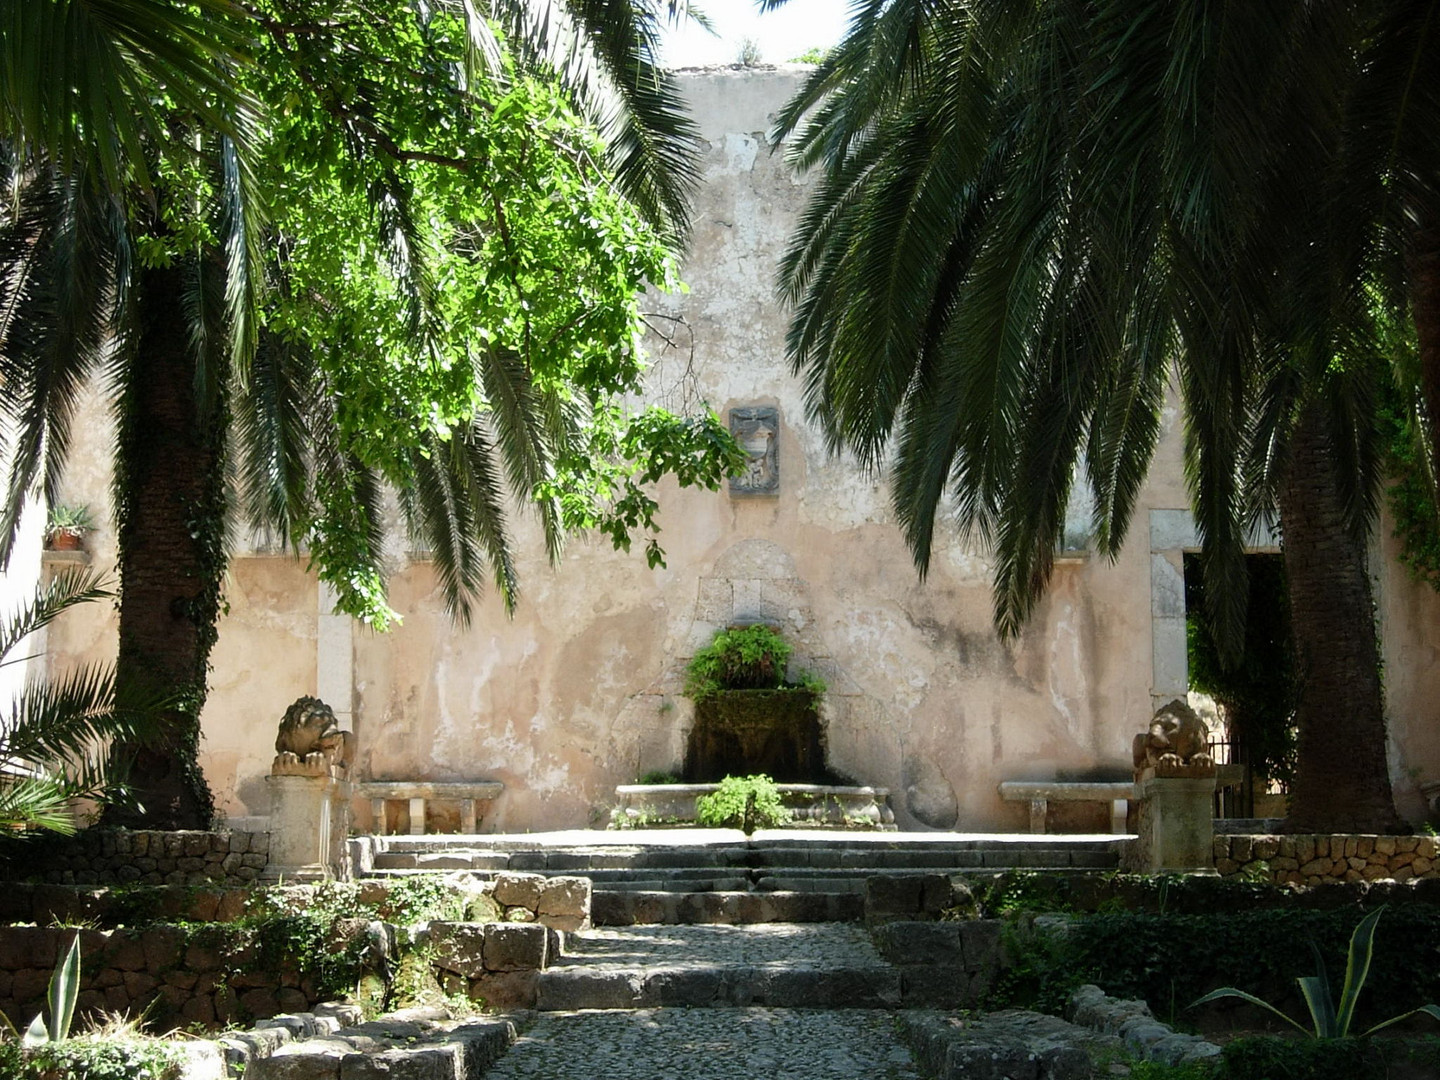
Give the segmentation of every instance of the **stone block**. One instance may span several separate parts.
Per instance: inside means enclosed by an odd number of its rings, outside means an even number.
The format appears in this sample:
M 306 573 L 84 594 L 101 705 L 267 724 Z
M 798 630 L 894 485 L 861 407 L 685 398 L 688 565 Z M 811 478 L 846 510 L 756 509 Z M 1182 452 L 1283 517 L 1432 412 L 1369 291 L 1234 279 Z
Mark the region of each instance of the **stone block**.
M 486 970 L 496 972 L 527 970 L 543 970 L 548 965 L 548 934 L 545 926 L 501 923 L 486 925 L 484 929 L 484 965 Z
M 906 966 L 901 973 L 902 1004 L 907 1008 L 919 1007 L 952 1009 L 965 1008 L 977 1003 L 978 995 L 972 987 L 972 977 L 961 968 L 949 964 L 921 965 Z
M 913 916 L 920 912 L 925 878 L 919 875 L 874 875 L 865 880 L 865 909 L 867 918 L 876 917 Z
M 496 876 L 493 894 L 495 901 L 505 907 L 523 907 L 535 912 L 546 883 L 546 878 L 543 874 L 503 872 Z
M 877 949 L 884 958 L 892 963 L 904 965 L 921 964 L 946 964 L 963 965 L 965 957 L 962 936 L 963 923 L 894 921 L 875 928 L 873 936 Z
M 972 972 L 998 967 L 1002 959 L 1003 920 L 991 919 L 970 920 L 959 924 L 965 967 Z
M 188 1022 L 201 1024 L 207 1026 L 213 1024 L 215 1020 L 215 1015 L 213 999 L 208 996 L 190 997 L 182 1006 L 180 1012 L 182 1018 Z
M 138 1000 L 144 998 L 157 988 L 159 981 L 153 976 L 141 971 L 130 971 L 123 974 L 123 983 L 130 998 Z
M 351 1054 L 343 1060 L 338 1080 L 459 1080 L 468 1076 L 465 1066 L 465 1049 L 462 1045 L 453 1043 L 393 1049 L 367 1055 Z
M 649 1008 L 674 1007 L 703 1007 L 718 1004 L 733 1004 L 734 993 L 731 984 L 745 980 L 725 978 L 728 973 L 716 968 L 679 968 L 658 970 L 645 978 L 642 1005 Z
M 255 988 L 242 993 L 239 997 L 240 1006 L 251 1015 L 257 1018 L 263 1018 L 272 1016 L 282 1011 L 278 998 L 275 992 L 269 989 L 261 988 Z
M 547 971 L 538 979 L 537 1009 L 548 1011 L 570 1011 L 584 1009 L 632 1009 L 638 1007 L 643 994 L 643 977 L 633 972 L 596 970 L 577 967 L 567 967 Z
M 268 1056 L 255 1056 L 249 1062 L 244 1073 L 246 1080 L 341 1080 L 341 1062 L 348 1058 L 360 1058 L 344 1043 L 312 1040 L 302 1043 L 284 1045 Z
M 172 969 L 163 973 L 162 980 L 166 985 L 174 986 L 184 990 L 190 990 L 194 988 L 199 978 L 197 972 L 180 969 Z
M 484 953 L 486 933 L 484 924 L 441 922 L 437 921 L 429 923 L 430 943 L 434 953 L 434 963 L 441 968 L 464 976 L 469 979 L 480 978 L 485 972 Z
M 537 910 L 541 916 L 575 916 L 583 920 L 589 918 L 592 904 L 592 887 L 589 879 L 582 877 L 561 876 L 550 878 L 544 882 L 538 899 Z
M 538 997 L 539 972 L 530 970 L 500 972 L 484 972 L 480 977 L 470 980 L 468 987 L 468 995 L 471 999 L 482 1003 L 488 1008 L 502 1010 L 535 1008 Z

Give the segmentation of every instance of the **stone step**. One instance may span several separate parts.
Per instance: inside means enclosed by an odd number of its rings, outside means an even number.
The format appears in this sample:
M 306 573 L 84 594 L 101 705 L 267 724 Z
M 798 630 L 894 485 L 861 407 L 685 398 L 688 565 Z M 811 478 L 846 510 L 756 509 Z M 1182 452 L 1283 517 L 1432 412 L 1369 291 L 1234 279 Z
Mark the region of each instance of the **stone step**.
M 731 924 L 858 922 L 864 919 L 864 897 L 863 893 L 714 891 L 699 892 L 598 890 L 592 894 L 592 922 L 598 926 L 629 926 L 643 924 L 681 925 L 688 924 Z
M 890 1009 L 902 1005 L 901 973 L 891 966 L 839 967 L 812 965 L 689 965 L 669 967 L 602 968 L 562 967 L 540 973 L 537 1008 L 541 1011 L 568 1011 L 598 1009 L 647 1009 L 671 1007 L 747 1007 L 835 1009 Z
M 237 1039 L 224 1040 L 229 1075 L 242 1075 L 248 1080 L 338 1080 L 342 1077 L 384 1077 L 388 1080 L 480 1080 L 517 1038 L 516 1024 L 505 1018 L 476 1018 L 454 1021 L 433 1018 L 434 1009 L 406 1010 L 330 1033 L 302 1036 L 257 1048 Z
M 783 1076 L 812 1080 L 920 1080 L 909 1050 L 900 1042 L 892 1016 L 878 1010 L 845 1010 L 736 1008 L 719 1010 L 678 1009 L 540 1013 L 534 1025 L 487 1074 L 487 1080 L 554 1080 L 581 1077 L 623 1078 L 627 1080 L 675 1080 L 678 1076 L 711 1080 L 767 1080 Z
M 641 1009 L 675 1007 L 723 1007 L 894 1008 L 902 1004 L 901 972 L 880 956 L 862 926 L 834 924 L 773 924 L 742 926 L 646 926 L 596 929 L 569 935 L 566 956 L 539 976 L 538 1008 L 544 1011 L 594 1009 Z
M 980 847 L 941 846 L 886 848 L 870 845 L 852 848 L 836 847 L 703 848 L 554 850 L 538 849 L 510 851 L 470 847 L 384 849 L 373 856 L 374 870 L 469 870 L 481 875 L 505 870 L 559 874 L 586 874 L 598 881 L 611 872 L 618 877 L 628 871 L 681 870 L 786 869 L 808 868 L 853 871 L 888 872 L 899 870 L 977 870 L 1015 868 L 1042 869 L 1109 869 L 1118 865 L 1119 847 L 1113 843 L 1000 844 Z
M 674 875 L 659 877 L 644 876 L 636 877 L 613 878 L 594 883 L 597 890 L 635 892 L 633 891 L 702 892 L 724 891 L 733 892 L 749 892 L 756 886 L 748 877 L 728 874 L 723 876 L 692 876 L 682 872 Z

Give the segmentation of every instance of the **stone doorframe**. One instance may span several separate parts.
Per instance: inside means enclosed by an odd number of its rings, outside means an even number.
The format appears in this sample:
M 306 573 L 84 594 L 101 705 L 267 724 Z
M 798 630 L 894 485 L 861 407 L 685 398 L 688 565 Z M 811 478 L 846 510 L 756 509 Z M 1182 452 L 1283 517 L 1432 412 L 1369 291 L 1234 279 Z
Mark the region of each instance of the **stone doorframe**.
M 1184 699 L 1188 691 L 1188 669 L 1183 554 L 1199 550 L 1200 545 L 1193 517 L 1189 509 L 1152 509 L 1149 514 L 1151 575 L 1150 582 L 1152 628 L 1152 712 L 1176 697 Z M 1273 540 L 1267 527 L 1262 525 L 1252 531 L 1245 546 L 1246 554 L 1277 554 L 1281 550 Z

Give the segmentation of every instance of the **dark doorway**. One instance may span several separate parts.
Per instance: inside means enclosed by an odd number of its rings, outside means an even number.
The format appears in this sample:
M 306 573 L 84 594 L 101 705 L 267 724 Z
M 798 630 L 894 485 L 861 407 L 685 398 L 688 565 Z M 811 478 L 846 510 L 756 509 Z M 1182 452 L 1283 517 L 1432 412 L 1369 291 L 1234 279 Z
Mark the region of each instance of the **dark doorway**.
M 1215 700 L 1222 730 L 1210 734 L 1219 761 L 1247 766 L 1249 782 L 1227 793 L 1218 814 L 1227 817 L 1255 817 L 1255 793 L 1284 792 L 1293 774 L 1295 749 L 1294 715 L 1297 687 L 1287 588 L 1282 555 L 1256 554 L 1246 556 L 1249 585 L 1249 599 L 1243 656 L 1234 667 L 1224 667 L 1210 627 L 1199 555 L 1188 553 L 1184 556 L 1189 687 Z

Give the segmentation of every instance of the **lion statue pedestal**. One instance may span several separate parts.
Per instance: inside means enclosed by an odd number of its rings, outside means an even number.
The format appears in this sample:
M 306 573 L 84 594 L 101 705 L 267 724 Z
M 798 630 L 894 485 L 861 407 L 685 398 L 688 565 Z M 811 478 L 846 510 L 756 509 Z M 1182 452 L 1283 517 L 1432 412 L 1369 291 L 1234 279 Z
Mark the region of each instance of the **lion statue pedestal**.
M 271 773 L 266 779 L 271 791 L 271 831 L 269 859 L 264 875 L 265 880 L 308 881 L 348 876 L 345 855 L 351 793 L 349 770 L 352 754 L 351 733 L 340 730 L 332 709 L 317 698 L 305 696 L 289 707 L 280 723 Z
M 1218 771 L 1208 751 L 1208 732 L 1203 721 L 1185 701 L 1176 698 L 1155 713 L 1147 732 L 1135 735 L 1133 749 L 1139 837 L 1125 868 L 1142 872 L 1168 872 L 1213 873 L 1213 803 Z

